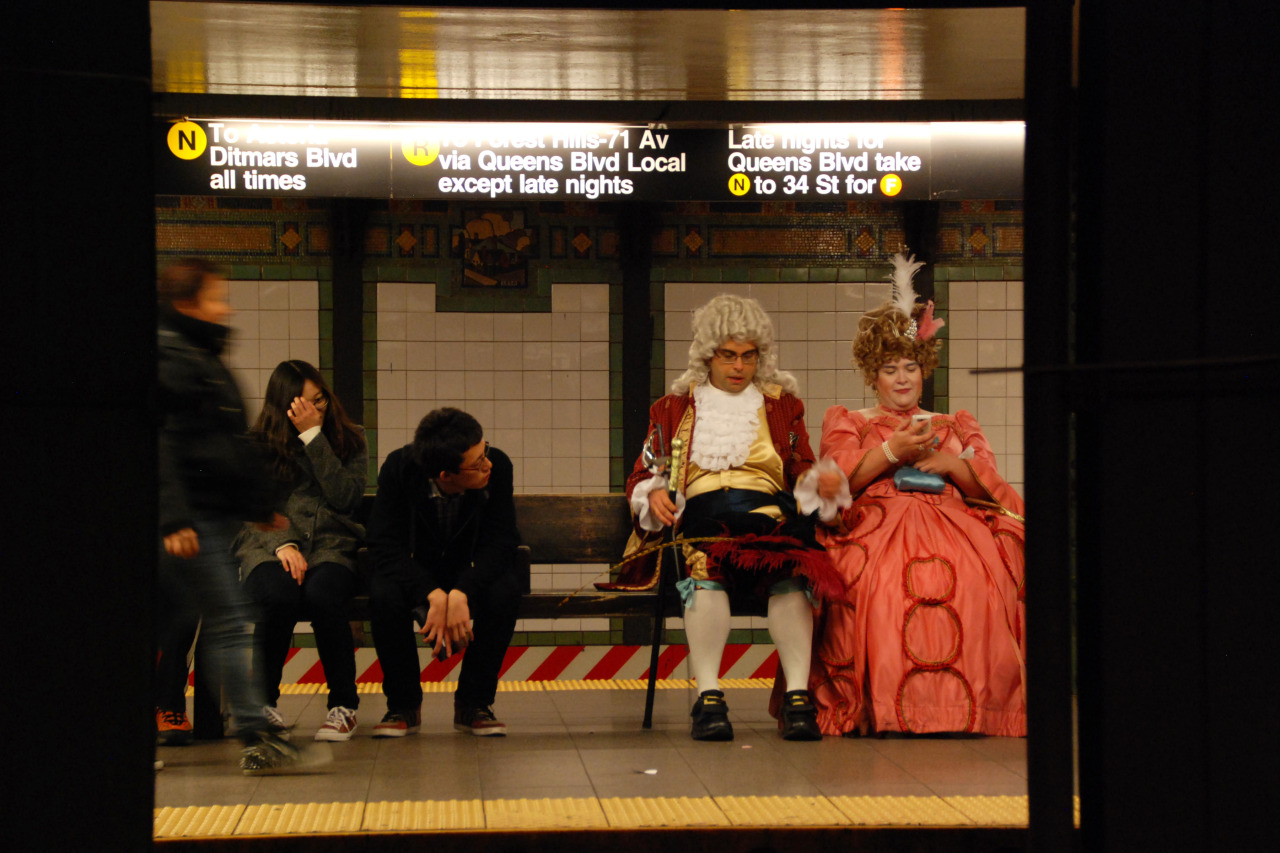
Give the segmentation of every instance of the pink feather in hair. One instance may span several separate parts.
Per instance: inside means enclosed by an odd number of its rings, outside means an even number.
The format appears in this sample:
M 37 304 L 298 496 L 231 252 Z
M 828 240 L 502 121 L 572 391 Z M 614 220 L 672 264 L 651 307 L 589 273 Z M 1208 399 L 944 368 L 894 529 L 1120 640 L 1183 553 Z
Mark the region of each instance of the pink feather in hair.
M 932 338 L 945 324 L 945 320 L 935 319 L 933 314 L 934 310 L 934 301 L 928 300 L 924 309 L 918 321 L 918 325 L 917 338 L 921 340 L 927 340 Z

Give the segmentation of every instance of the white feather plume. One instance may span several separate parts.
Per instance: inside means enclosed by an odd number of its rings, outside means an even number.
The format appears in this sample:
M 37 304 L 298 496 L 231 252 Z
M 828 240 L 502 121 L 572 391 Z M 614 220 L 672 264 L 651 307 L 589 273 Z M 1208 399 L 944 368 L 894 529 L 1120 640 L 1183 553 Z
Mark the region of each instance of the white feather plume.
M 901 253 L 895 253 L 891 259 L 895 270 L 890 277 L 892 281 L 892 304 L 910 321 L 917 299 L 917 295 L 913 286 L 913 278 L 917 271 L 926 265 L 924 261 L 915 261 L 915 255 L 905 256 Z

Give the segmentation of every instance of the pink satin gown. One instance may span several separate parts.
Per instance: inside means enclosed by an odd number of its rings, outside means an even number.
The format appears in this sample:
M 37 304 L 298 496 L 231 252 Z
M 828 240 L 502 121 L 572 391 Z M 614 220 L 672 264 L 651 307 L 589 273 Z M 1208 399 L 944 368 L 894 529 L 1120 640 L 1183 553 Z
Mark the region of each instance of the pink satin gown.
M 828 548 L 847 588 L 844 598 L 826 601 L 818 630 L 810 684 L 823 734 L 887 732 L 967 732 L 1006 736 L 1026 735 L 1024 612 L 1024 506 L 1021 498 L 998 474 L 990 447 L 972 414 L 962 410 L 954 415 L 935 415 L 931 423 L 944 451 L 957 455 L 972 448 L 969 466 L 992 498 L 986 506 L 968 506 L 961 491 L 948 481 L 945 493 L 900 492 L 894 485 L 891 468 L 866 487 L 835 527 L 820 529 L 819 538 Z M 902 419 L 885 416 L 868 417 L 835 405 L 824 418 L 820 456 L 833 458 L 848 476 L 867 453 L 877 453 Z

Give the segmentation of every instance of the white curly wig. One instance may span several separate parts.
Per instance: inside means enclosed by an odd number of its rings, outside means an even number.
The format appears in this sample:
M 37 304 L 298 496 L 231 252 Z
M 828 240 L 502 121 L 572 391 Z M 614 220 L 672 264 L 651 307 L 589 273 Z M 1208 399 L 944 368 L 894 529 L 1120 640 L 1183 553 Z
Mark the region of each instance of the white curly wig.
M 728 294 L 721 294 L 694 311 L 692 317 L 693 340 L 690 346 L 688 368 L 671 386 L 672 393 L 687 394 L 692 383 L 702 384 L 707 382 L 709 374 L 709 360 L 725 340 L 732 339 L 738 343 L 751 342 L 758 348 L 760 355 L 754 379 L 757 386 L 775 382 L 787 393 L 798 394 L 798 385 L 793 375 L 778 369 L 772 321 L 756 299 Z

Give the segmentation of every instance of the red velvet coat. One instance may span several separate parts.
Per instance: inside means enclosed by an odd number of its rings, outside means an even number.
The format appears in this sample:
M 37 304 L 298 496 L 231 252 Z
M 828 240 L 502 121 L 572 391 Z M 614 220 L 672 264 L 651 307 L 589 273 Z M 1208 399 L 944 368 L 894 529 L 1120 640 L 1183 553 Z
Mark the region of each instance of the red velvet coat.
M 798 480 L 814 463 L 814 457 L 804 418 L 804 405 L 798 397 L 781 391 L 775 384 L 762 387 L 766 419 L 775 450 L 782 460 L 787 491 L 793 490 Z M 685 448 L 692 448 L 692 432 L 697 410 L 691 393 L 684 395 L 667 395 L 655 402 L 650 409 L 650 436 L 661 426 L 662 441 L 661 452 L 669 456 L 671 440 L 679 434 L 686 439 Z M 651 556 L 626 563 L 616 583 L 597 583 L 598 588 L 609 589 L 649 588 L 654 581 L 656 563 Z M 628 545 L 628 555 L 643 549 L 657 540 L 662 534 L 643 531 L 633 519 L 634 533 Z M 625 488 L 629 500 L 637 484 L 653 476 L 638 458 Z M 682 491 L 685 485 L 683 481 L 679 484 Z
M 804 405 L 798 397 L 781 391 L 775 384 L 762 387 L 767 423 L 775 450 L 783 461 L 787 490 L 793 490 L 800 476 L 814 464 L 814 457 L 804 418 Z M 669 455 L 671 438 L 675 437 L 686 412 L 691 414 L 686 446 L 691 448 L 692 424 L 696 411 L 692 393 L 684 395 L 666 395 L 652 405 L 650 411 L 650 434 L 660 425 L 664 444 L 662 452 Z M 630 497 L 636 485 L 652 476 L 638 457 L 626 486 L 626 494 Z

